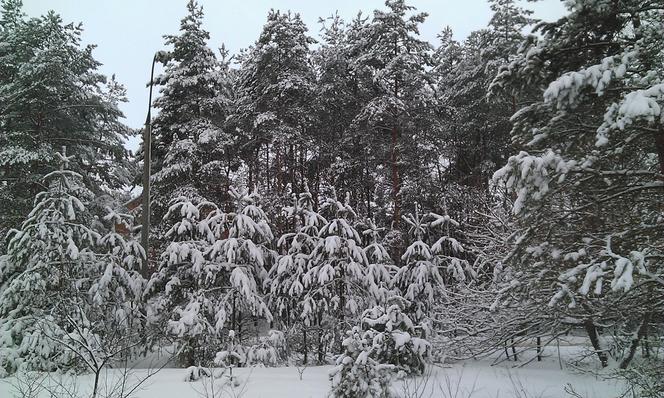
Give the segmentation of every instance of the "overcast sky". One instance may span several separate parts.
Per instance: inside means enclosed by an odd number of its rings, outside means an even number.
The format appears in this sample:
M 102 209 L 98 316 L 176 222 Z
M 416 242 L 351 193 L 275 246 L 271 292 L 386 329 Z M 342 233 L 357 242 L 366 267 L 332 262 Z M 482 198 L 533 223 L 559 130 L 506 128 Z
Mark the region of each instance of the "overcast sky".
M 123 83 L 127 89 L 129 102 L 121 106 L 129 126 L 137 128 L 143 124 L 147 110 L 149 69 L 154 52 L 163 48 L 163 34 L 178 33 L 180 19 L 186 14 L 186 0 L 24 0 L 25 12 L 30 16 L 38 16 L 52 9 L 61 14 L 65 22 L 82 22 L 84 29 L 83 40 L 85 44 L 93 43 L 98 46 L 94 53 L 95 58 L 103 64 L 101 71 L 109 76 L 114 73 L 119 82 Z M 352 19 L 360 9 L 369 15 L 374 9 L 383 7 L 384 0 L 198 0 L 203 6 L 205 14 L 204 27 L 211 33 L 210 48 L 217 49 L 223 42 L 232 53 L 248 46 L 257 39 L 270 8 L 299 12 L 313 37 L 317 38 L 319 30 L 318 18 L 330 16 L 336 11 L 345 19 Z M 486 26 L 491 15 L 487 0 L 411 0 L 407 2 L 430 15 L 421 28 L 422 37 L 432 43 L 436 44 L 436 35 L 445 26 L 449 25 L 453 30 L 457 39 L 462 40 L 472 31 Z M 558 19 L 563 13 L 562 1 L 556 0 L 544 0 L 536 4 L 526 3 L 535 13 L 535 17 L 547 20 Z M 127 146 L 135 150 L 138 142 L 138 138 L 131 140 Z

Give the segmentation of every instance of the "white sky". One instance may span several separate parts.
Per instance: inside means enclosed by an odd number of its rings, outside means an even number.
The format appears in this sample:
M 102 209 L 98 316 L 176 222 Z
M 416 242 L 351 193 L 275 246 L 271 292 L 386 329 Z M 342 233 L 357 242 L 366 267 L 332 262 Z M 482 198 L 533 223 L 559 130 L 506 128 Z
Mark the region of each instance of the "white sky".
M 110 76 L 115 72 L 117 80 L 126 86 L 129 102 L 121 105 L 128 125 L 137 129 L 144 123 L 147 110 L 149 70 L 153 54 L 164 47 L 162 35 L 178 33 L 180 20 L 186 13 L 186 0 L 24 0 L 24 10 L 30 16 L 39 16 L 52 9 L 61 15 L 65 22 L 83 22 L 83 42 L 97 44 L 94 57 L 103 64 L 100 71 Z M 375 8 L 384 8 L 384 0 L 198 0 L 203 5 L 205 16 L 204 27 L 211 33 L 210 48 L 217 49 L 223 42 L 232 54 L 252 44 L 258 37 L 270 8 L 289 10 L 300 13 L 312 36 L 317 38 L 319 30 L 318 18 L 330 16 L 336 11 L 346 20 L 353 18 L 360 9 L 369 16 Z M 457 39 L 462 40 L 472 31 L 486 26 L 491 14 L 487 0 L 411 0 L 406 3 L 415 6 L 417 10 L 426 12 L 430 15 L 421 27 L 422 38 L 436 44 L 436 36 L 447 24 L 452 28 Z M 553 20 L 563 15 L 564 8 L 560 0 L 543 0 L 537 3 L 524 3 L 535 12 L 535 17 L 545 20 Z M 132 138 L 127 146 L 136 150 L 139 138 Z

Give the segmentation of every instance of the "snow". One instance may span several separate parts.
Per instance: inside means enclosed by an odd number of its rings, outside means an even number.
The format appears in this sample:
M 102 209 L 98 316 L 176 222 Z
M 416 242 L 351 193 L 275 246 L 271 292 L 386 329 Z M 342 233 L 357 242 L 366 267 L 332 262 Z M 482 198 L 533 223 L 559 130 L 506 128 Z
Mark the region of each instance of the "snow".
M 428 388 L 435 393 L 439 393 L 439 386 L 445 386 L 449 379 L 453 384 L 460 380 L 460 391 L 476 390 L 473 398 L 511 397 L 515 388 L 511 380 L 521 385 L 533 396 L 543 396 L 549 398 L 559 398 L 568 397 L 564 391 L 565 385 L 569 383 L 581 395 L 588 398 L 613 396 L 620 391 L 620 386 L 589 375 L 583 375 L 567 370 L 560 370 L 557 357 L 553 356 L 545 357 L 543 362 L 530 364 L 528 368 L 512 368 L 508 366 L 490 366 L 489 360 L 460 363 L 443 367 L 433 365 Z M 334 366 L 314 366 L 305 368 L 301 381 L 296 367 L 286 367 L 270 368 L 257 366 L 246 368 L 233 368 L 233 374 L 239 382 L 234 392 L 244 391 L 243 398 L 321 398 L 326 397 L 330 387 L 329 374 Z M 165 368 L 151 378 L 136 392 L 135 397 L 146 398 L 195 397 L 209 385 L 209 377 L 192 382 L 184 381 L 190 374 L 200 372 L 197 368 L 185 369 Z M 13 395 L 15 378 L 7 378 L 0 381 L 0 396 L 9 397 Z M 90 390 L 93 375 L 83 375 L 76 378 L 81 396 Z M 109 381 L 118 380 L 121 369 L 109 369 L 100 379 Z M 148 375 L 148 369 L 137 369 L 129 376 L 134 380 Z M 403 381 L 394 381 L 393 389 L 397 394 L 403 391 Z M 224 383 L 225 378 L 215 379 L 216 383 Z M 215 374 L 221 374 L 221 369 L 214 369 Z

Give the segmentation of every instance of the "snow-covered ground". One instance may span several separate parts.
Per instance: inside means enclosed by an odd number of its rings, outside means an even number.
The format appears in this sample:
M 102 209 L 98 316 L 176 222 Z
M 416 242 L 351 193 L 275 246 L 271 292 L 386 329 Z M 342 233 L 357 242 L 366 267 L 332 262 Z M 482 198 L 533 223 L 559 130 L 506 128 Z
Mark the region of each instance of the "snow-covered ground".
M 471 361 L 443 366 L 432 366 L 430 376 L 407 381 L 395 381 L 393 387 L 396 394 L 402 397 L 454 397 L 458 398 L 535 397 L 547 398 L 568 397 L 564 388 L 568 383 L 584 398 L 601 398 L 618 396 L 621 389 L 619 385 L 585 374 L 573 371 L 567 366 L 561 371 L 557 354 L 549 350 L 543 362 L 533 362 L 522 368 L 515 368 L 513 361 L 491 367 L 491 360 Z M 239 381 L 239 386 L 232 388 L 225 386 L 225 391 L 220 391 L 226 377 L 215 379 L 217 397 L 270 398 L 309 398 L 326 397 L 329 389 L 328 373 L 333 366 L 318 366 L 305 368 L 301 379 L 296 367 L 265 368 L 241 368 L 233 370 Z M 210 378 L 193 382 L 185 382 L 186 369 L 166 368 L 155 374 L 132 395 L 141 398 L 155 398 L 206 397 L 205 391 L 210 392 Z M 93 376 L 85 375 L 72 379 L 51 376 L 51 383 L 58 381 L 67 386 L 77 385 L 77 396 L 88 397 Z M 16 378 L 9 378 L 0 381 L 0 398 L 16 396 Z M 120 369 L 111 369 L 101 379 L 113 385 L 122 373 Z M 129 385 L 133 384 L 133 380 L 144 377 L 149 371 L 145 369 L 137 369 L 131 374 Z M 416 388 L 427 390 L 424 394 L 412 395 L 405 394 L 406 389 L 412 390 Z M 101 387 L 100 397 L 106 397 L 107 388 Z M 569 354 L 572 347 L 564 347 L 563 354 Z M 45 390 L 41 396 L 51 396 Z

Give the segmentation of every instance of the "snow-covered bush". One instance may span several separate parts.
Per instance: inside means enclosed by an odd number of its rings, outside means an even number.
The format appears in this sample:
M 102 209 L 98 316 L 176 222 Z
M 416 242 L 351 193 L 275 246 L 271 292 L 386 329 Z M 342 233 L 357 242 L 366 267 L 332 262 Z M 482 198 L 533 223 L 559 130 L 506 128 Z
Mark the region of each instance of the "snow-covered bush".
M 343 342 L 344 352 L 336 359 L 336 366 L 331 373 L 332 388 L 331 395 L 335 397 L 390 397 L 390 377 L 398 376 L 422 375 L 424 371 L 425 360 L 430 350 L 430 344 L 424 339 L 416 336 L 426 333 L 422 325 L 415 325 L 402 311 L 408 302 L 400 297 L 393 297 L 387 307 L 376 306 L 364 312 L 360 326 L 355 326 L 349 331 Z
M 285 348 L 286 340 L 284 332 L 276 330 L 269 330 L 267 336 L 260 337 L 256 343 L 248 348 L 246 355 L 246 365 L 275 366 L 281 361 L 285 359 Z
M 330 396 L 337 398 L 384 398 L 391 397 L 390 386 L 390 376 L 394 369 L 394 365 L 382 364 L 373 357 L 374 347 L 374 338 L 377 332 L 372 330 L 363 331 L 360 327 L 356 326 L 347 332 L 347 337 L 343 341 L 344 352 L 336 359 L 336 365 L 330 374 L 331 386 Z
M 225 349 L 217 352 L 214 359 L 214 363 L 218 366 L 231 369 L 231 376 L 232 374 L 232 368 L 246 365 L 247 355 L 247 349 L 238 342 L 235 331 L 233 330 L 229 330 Z
M 628 387 L 623 396 L 637 396 L 641 398 L 656 398 L 664 396 L 664 361 L 660 358 L 647 358 L 635 364 L 628 369 L 618 371 L 618 377 L 626 382 Z
M 393 297 L 386 306 L 376 306 L 363 312 L 362 328 L 373 331 L 373 340 L 372 355 L 379 363 L 395 365 L 395 369 L 408 375 L 421 375 L 425 367 L 425 359 L 429 356 L 430 346 L 428 341 L 420 337 L 428 334 L 425 325 L 416 325 L 403 311 L 407 305 L 407 301 L 399 297 Z
M 211 377 L 212 373 L 210 369 L 200 366 L 191 366 L 187 368 L 186 367 L 184 381 L 189 382 L 197 381 L 204 377 Z

